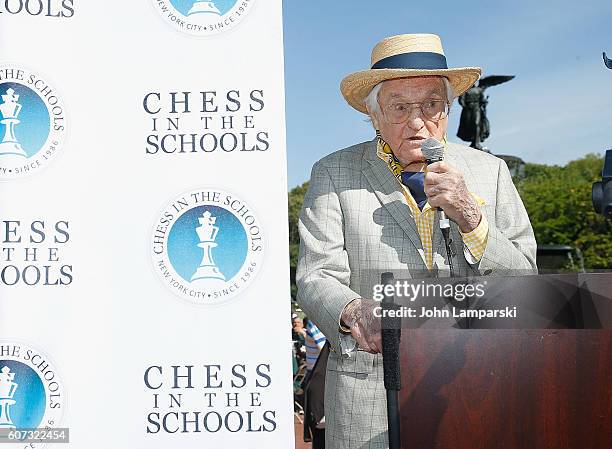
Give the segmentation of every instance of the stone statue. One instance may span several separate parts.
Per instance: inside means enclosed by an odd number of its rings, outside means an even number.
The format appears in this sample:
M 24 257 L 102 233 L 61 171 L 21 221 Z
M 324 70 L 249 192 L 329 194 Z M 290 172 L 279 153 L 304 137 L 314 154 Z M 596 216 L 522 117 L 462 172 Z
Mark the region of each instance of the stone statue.
M 608 69 L 612 69 L 612 60 L 607 57 L 605 52 L 603 52 L 603 57 L 604 63 Z
M 488 96 L 485 97 L 484 93 L 487 88 L 496 85 L 506 82 L 514 78 L 514 76 L 494 76 L 496 75 L 483 78 L 478 82 L 478 86 L 475 85 L 459 97 L 459 104 L 463 107 L 460 119 L 460 126 L 456 135 L 463 140 L 471 142 L 470 146 L 480 150 L 484 150 L 482 143 L 490 135 L 490 126 L 486 114 L 486 107 L 488 103 Z

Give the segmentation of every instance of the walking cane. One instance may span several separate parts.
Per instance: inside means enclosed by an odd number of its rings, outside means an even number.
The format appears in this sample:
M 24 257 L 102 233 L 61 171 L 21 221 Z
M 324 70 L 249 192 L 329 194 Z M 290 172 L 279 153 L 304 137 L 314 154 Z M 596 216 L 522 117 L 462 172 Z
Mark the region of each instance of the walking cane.
M 400 430 L 399 399 L 399 391 L 401 387 L 400 380 L 400 365 L 399 361 L 400 355 L 401 318 L 389 317 L 385 311 L 393 310 L 398 308 L 394 302 L 394 295 L 387 295 L 384 288 L 382 306 L 383 314 L 381 325 L 384 381 L 384 385 L 386 390 L 387 402 L 388 431 L 389 449 L 401 449 Z M 387 272 L 382 274 L 381 278 L 381 282 L 384 286 L 393 284 L 394 280 L 393 274 Z

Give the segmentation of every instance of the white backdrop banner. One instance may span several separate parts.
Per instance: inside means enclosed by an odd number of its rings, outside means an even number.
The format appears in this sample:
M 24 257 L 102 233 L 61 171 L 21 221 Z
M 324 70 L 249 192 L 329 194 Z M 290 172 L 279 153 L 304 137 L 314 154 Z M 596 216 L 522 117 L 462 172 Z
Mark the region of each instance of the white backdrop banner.
M 0 0 L 0 432 L 31 428 L 69 428 L 69 441 L 63 448 L 292 448 L 293 442 L 284 89 L 281 0 L 104 0 Z M 20 442 L 5 447 L 42 448 L 50 444 Z

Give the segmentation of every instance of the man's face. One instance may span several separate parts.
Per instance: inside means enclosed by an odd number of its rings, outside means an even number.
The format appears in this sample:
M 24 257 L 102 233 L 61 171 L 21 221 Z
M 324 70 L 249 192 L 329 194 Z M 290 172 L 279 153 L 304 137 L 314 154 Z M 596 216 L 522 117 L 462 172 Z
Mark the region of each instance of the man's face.
M 400 103 L 419 103 L 429 100 L 447 100 L 446 89 L 441 77 L 415 77 L 390 80 L 383 82 L 378 98 L 381 114 L 370 114 L 375 127 L 379 130 L 384 140 L 388 143 L 403 167 L 416 163 L 421 163 L 424 159 L 420 149 L 423 142 L 428 138 L 432 137 L 441 141 L 446 133 L 448 116 L 436 122 L 426 119 L 417 105 L 413 106 L 406 121 L 398 124 L 389 122 L 385 117 L 384 111 L 395 104 Z
M 303 323 L 301 319 L 299 318 L 295 318 L 292 320 L 293 324 L 293 329 L 297 330 L 301 330 L 303 327 Z

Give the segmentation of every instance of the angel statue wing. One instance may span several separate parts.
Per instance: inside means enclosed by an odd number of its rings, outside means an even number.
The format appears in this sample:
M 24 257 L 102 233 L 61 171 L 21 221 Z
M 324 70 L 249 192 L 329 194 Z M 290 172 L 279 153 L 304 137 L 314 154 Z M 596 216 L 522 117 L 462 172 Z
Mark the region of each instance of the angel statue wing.
M 605 52 L 603 52 L 603 56 L 604 64 L 605 64 L 607 68 L 612 69 L 612 59 L 610 59 L 607 57 Z
M 492 75 L 483 78 L 479 80 L 478 87 L 485 89 L 492 86 L 501 84 L 511 80 L 516 76 L 508 76 Z

